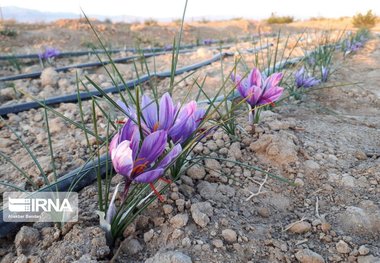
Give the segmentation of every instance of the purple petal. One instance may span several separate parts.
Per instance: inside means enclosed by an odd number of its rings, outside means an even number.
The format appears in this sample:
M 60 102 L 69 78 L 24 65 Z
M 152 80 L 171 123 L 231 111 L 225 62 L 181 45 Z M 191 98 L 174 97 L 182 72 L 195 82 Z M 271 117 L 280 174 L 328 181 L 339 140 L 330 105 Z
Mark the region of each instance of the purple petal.
M 263 89 L 267 90 L 273 87 L 274 87 L 278 86 L 283 76 L 283 74 L 281 73 L 275 73 L 273 74 L 265 80 L 264 86 L 265 88 Z
M 180 144 L 177 144 L 177 145 L 173 147 L 171 151 L 162 159 L 158 166 L 160 168 L 166 169 L 171 163 L 174 160 L 179 156 L 182 150 L 182 148 Z
M 125 141 L 126 140 L 130 141 L 132 137 L 132 136 L 136 129 L 138 129 L 137 125 L 130 119 L 126 119 L 126 121 L 121 130 L 119 136 L 119 142 Z
M 253 86 L 253 85 L 257 86 L 261 86 L 262 84 L 262 77 L 260 72 L 257 68 L 253 68 L 248 77 L 248 86 Z
M 128 141 L 122 141 L 112 152 L 111 158 L 112 160 L 113 166 L 116 172 L 124 176 L 125 176 L 129 177 L 133 169 L 133 165 L 132 150 L 130 147 L 130 142 Z
M 132 117 L 133 117 L 134 113 L 135 115 L 135 110 L 131 108 L 128 107 L 125 103 L 120 100 L 117 101 L 118 106 L 122 108 L 123 110 L 123 114 L 124 112 L 127 116 Z
M 239 93 L 242 96 L 240 97 L 246 98 L 248 96 L 248 92 L 246 91 L 250 88 L 245 87 L 242 83 L 240 83 L 237 85 L 237 89 Z
M 147 126 L 151 131 L 151 132 L 155 130 L 155 125 L 159 124 L 158 123 L 157 104 L 156 102 L 151 100 L 147 95 L 143 95 L 142 100 L 141 106 L 142 108 L 142 112 L 145 122 Z
M 153 182 L 163 175 L 165 170 L 161 168 L 157 169 L 156 169 L 149 171 L 145 172 L 141 174 L 135 178 L 134 179 L 135 182 L 140 183 L 151 183 Z
M 135 166 L 142 165 L 140 164 L 148 165 L 156 161 L 161 154 L 162 154 L 165 149 L 167 140 L 167 132 L 162 130 L 156 132 L 154 132 L 146 137 L 145 138 L 143 142 L 139 153 L 136 161 Z
M 253 86 L 249 89 L 248 94 L 249 92 L 247 101 L 252 107 L 256 106 L 262 95 L 263 91 L 264 90 L 260 87 L 256 86 Z
M 109 151 L 110 155 L 112 155 L 112 151 L 117 147 L 119 139 L 119 133 L 116 133 L 109 144 Z
M 197 109 L 195 113 L 194 112 L 195 122 L 198 124 L 202 121 L 206 112 L 206 110 L 204 109 Z
M 260 99 L 260 101 L 258 104 L 258 105 L 267 104 L 277 101 L 281 96 L 283 92 L 284 89 L 281 87 L 273 87 L 265 92 Z
M 165 93 L 161 99 L 160 102 L 159 122 L 159 128 L 165 130 L 169 130 L 173 124 L 174 119 L 175 115 L 176 114 L 174 105 L 171 97 L 170 97 L 169 93 Z
M 192 117 L 182 119 L 175 124 L 170 131 L 170 136 L 173 142 L 176 143 L 181 143 L 187 140 L 195 130 L 197 126 L 194 119 L 194 116 L 190 116 Z

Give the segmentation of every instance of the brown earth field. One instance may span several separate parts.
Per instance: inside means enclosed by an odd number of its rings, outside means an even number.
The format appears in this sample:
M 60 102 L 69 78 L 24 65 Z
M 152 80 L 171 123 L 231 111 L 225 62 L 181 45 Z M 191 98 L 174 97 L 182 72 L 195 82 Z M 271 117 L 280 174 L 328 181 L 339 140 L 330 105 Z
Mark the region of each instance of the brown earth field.
M 97 185 L 96 181 L 79 191 L 79 221 L 61 226 L 50 223 L 26 223 L 18 231 L 0 239 L 0 263 L 23 262 L 147 262 L 177 263 L 226 262 L 299 262 L 303 263 L 340 262 L 380 263 L 380 40 L 378 23 L 363 48 L 344 57 L 339 50 L 334 53 L 333 72 L 328 81 L 308 92 L 299 100 L 285 99 L 271 110 L 262 111 L 261 122 L 253 127 L 248 124 L 244 108 L 238 110 L 235 120 L 239 127 L 234 137 L 219 129 L 207 135 L 193 150 L 191 157 L 205 156 L 228 159 L 257 167 L 295 183 L 287 184 L 258 171 L 229 162 L 207 158 L 183 172 L 179 180 L 172 183 L 163 195 L 164 201 L 155 200 L 123 233 L 113 246 L 106 242 L 105 232 L 99 227 Z M 350 19 L 301 21 L 282 26 L 265 24 L 261 22 L 238 19 L 229 21 L 185 23 L 183 43 L 190 44 L 203 39 L 232 39 L 231 45 L 224 50 L 236 54 L 194 71 L 185 80 L 183 75 L 175 76 L 174 81 L 179 83 L 173 94 L 175 102 L 184 97 L 194 98 L 197 92 L 192 90 L 195 80 L 204 80 L 204 90 L 210 96 L 214 96 L 226 77 L 233 69 L 238 58 L 245 61 L 246 67 L 239 63 L 237 70 L 241 72 L 254 66 L 255 54 L 237 52 L 260 46 L 259 40 L 240 41 L 239 38 L 281 30 L 280 48 L 290 57 L 301 56 L 306 47 L 319 45 L 324 30 L 333 30 L 332 36 L 337 37 L 340 29 L 353 30 Z M 16 91 L 17 89 L 38 98 L 45 98 L 76 92 L 76 75 L 83 81 L 79 89 L 84 90 L 86 75 L 104 88 L 113 85 L 104 68 L 89 68 L 58 73 L 52 68 L 42 68 L 38 61 L 18 60 L 18 67 L 10 61 L 0 61 L 0 76 L 44 70 L 41 78 L 0 82 L 0 107 L 32 100 Z M 27 151 L 21 147 L 20 138 L 30 147 L 50 181 L 54 179 L 43 109 L 34 109 L 24 112 L 7 114 L 0 122 L 0 152 L 12 158 L 39 188 L 44 185 L 43 178 Z M 16 36 L 0 36 L 0 54 L 24 54 L 40 52 L 48 45 L 63 51 L 87 50 L 98 43 L 86 21 L 79 20 L 61 20 L 50 24 L 20 24 L 9 21 L 4 26 L 17 32 Z M 176 22 L 155 25 L 91 22 L 110 48 L 163 46 L 171 43 L 178 31 Z M 85 136 L 82 131 L 49 112 L 48 117 L 58 177 L 85 163 L 90 154 Z M 89 128 L 93 127 L 91 101 L 83 101 L 84 121 L 77 103 L 61 103 L 53 108 L 73 121 L 83 122 Z M 26 191 L 32 187 L 9 162 L 0 157 L 0 181 L 14 184 Z M 179 55 L 179 68 L 219 54 L 218 45 L 194 48 L 194 52 Z M 146 59 L 146 69 L 170 70 L 171 54 Z M 141 64 L 117 63 L 122 76 L 128 80 L 136 77 L 136 72 L 147 73 Z M 98 60 L 94 55 L 57 59 L 53 61 L 52 67 Z M 168 89 L 169 79 L 157 79 L 140 87 L 150 95 L 149 87 L 154 83 L 161 95 Z M 99 134 L 105 134 L 107 129 L 104 111 L 95 111 Z M 264 68 L 270 51 L 264 50 L 258 55 L 260 68 Z M 283 70 L 288 82 L 299 65 Z M 121 181 L 121 175 L 114 175 L 112 189 Z M 99 101 L 106 111 L 116 115 L 107 103 Z M 275 44 L 277 37 L 267 36 L 264 40 Z M 91 146 L 96 147 L 96 139 L 90 138 Z M 121 53 L 112 56 L 116 58 L 131 54 Z M 0 194 L 10 189 L 1 185 Z M 228 88 L 234 88 L 232 81 L 226 81 Z M 119 99 L 119 94 L 111 94 L 110 98 Z M 286 34 L 292 34 L 286 46 Z M 17 136 L 10 131 L 9 127 L 13 128 Z M 301 36 L 306 28 L 307 36 Z

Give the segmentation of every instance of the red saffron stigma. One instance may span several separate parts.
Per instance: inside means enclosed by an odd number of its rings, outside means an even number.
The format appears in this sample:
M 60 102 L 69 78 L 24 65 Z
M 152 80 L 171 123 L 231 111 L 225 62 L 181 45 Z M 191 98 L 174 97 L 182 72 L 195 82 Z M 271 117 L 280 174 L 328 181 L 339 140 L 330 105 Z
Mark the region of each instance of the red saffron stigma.
M 149 183 L 150 187 L 154 193 L 159 199 L 162 203 L 164 200 L 163 196 L 160 194 L 154 186 L 153 183 Z
M 168 184 L 171 184 L 173 182 L 171 180 L 164 178 L 161 177 L 158 179 Z

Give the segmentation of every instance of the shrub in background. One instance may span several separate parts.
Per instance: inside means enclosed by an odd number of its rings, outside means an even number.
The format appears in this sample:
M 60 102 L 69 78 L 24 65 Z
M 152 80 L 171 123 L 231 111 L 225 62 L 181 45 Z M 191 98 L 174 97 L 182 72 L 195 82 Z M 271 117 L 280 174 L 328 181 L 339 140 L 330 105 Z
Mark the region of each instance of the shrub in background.
M 360 13 L 359 13 L 353 17 L 352 22 L 355 27 L 360 28 L 366 28 L 368 29 L 374 27 L 376 23 L 376 19 L 377 19 L 376 15 L 372 13 L 372 10 L 370 10 L 364 15 Z
M 277 16 L 276 14 L 272 13 L 271 16 L 265 21 L 269 24 L 286 24 L 294 22 L 294 17 L 290 16 Z

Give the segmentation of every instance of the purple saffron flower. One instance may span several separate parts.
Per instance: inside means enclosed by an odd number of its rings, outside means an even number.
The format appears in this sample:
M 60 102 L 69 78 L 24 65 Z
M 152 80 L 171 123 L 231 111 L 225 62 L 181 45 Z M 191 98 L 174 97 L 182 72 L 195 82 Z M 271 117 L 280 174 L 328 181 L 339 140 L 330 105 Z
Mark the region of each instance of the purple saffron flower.
M 39 58 L 42 59 L 49 59 L 57 57 L 60 53 L 58 49 L 47 47 L 44 52 L 39 54 Z
M 235 82 L 237 86 L 238 91 L 242 97 L 246 99 L 247 103 L 253 108 L 256 106 L 273 103 L 279 99 L 284 89 L 278 86 L 283 76 L 282 73 L 275 73 L 268 77 L 261 73 L 258 69 L 254 68 L 250 73 L 247 78 L 241 79 L 241 76 L 233 76 L 232 78 Z
M 141 104 L 142 120 L 142 127 L 145 135 L 147 135 L 157 131 L 163 130 L 167 132 L 169 140 L 172 140 L 175 144 L 184 142 L 195 132 L 204 116 L 205 110 L 201 109 L 197 109 L 197 102 L 192 101 L 181 108 L 181 104 L 175 105 L 168 93 L 165 93 L 158 104 L 155 100 L 151 100 L 146 94 L 142 98 Z M 135 110 L 129 108 L 119 101 L 119 104 L 129 116 L 135 119 L 136 117 Z
M 164 50 L 167 51 L 173 50 L 173 45 L 169 44 L 164 46 Z
M 174 143 L 182 143 L 186 141 L 195 131 L 197 129 L 205 114 L 205 109 L 197 109 L 197 105 L 195 101 L 191 101 L 182 108 L 179 113 L 172 128 L 169 131 L 169 135 Z
M 260 72 L 257 68 L 253 68 L 248 77 L 243 79 L 239 76 L 232 76 L 232 80 L 236 83 L 237 89 L 241 96 L 245 98 L 250 107 L 249 120 L 252 124 L 254 121 L 254 110 L 256 106 L 274 103 L 276 101 L 280 98 L 282 94 L 284 89 L 278 86 L 283 76 L 283 73 L 274 73 L 268 77 L 264 74 Z
M 216 42 L 214 41 L 216 40 L 210 39 L 204 39 L 203 42 L 204 45 L 210 45 Z
M 322 66 L 321 69 L 321 81 L 323 82 L 327 82 L 329 76 L 330 70 L 329 68 Z
M 166 168 L 180 155 L 182 148 L 180 144 L 175 145 L 167 154 L 164 154 L 167 144 L 167 132 L 163 130 L 157 131 L 154 132 L 145 137 L 140 146 L 140 136 L 138 126 L 128 119 L 119 133 L 115 135 L 110 144 L 110 152 L 114 170 L 125 178 L 124 199 L 132 182 L 141 183 L 149 183 L 154 190 L 153 182 L 163 176 Z
M 302 68 L 297 71 L 294 76 L 295 76 L 295 83 L 297 88 L 301 88 L 301 87 L 305 88 L 309 88 L 319 84 L 320 82 L 319 80 L 313 77 L 308 75 L 303 66 Z

